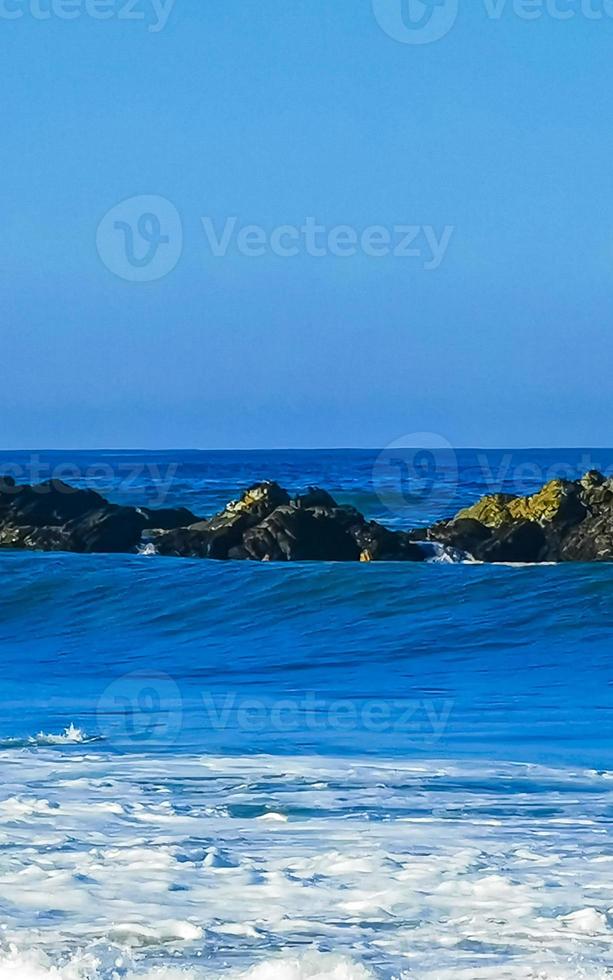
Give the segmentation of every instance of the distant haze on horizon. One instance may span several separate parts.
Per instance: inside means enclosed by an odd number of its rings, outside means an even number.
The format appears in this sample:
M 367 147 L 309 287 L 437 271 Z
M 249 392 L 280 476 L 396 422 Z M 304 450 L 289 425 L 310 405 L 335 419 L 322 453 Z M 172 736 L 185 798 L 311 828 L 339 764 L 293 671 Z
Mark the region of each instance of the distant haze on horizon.
M 0 299 L 4 324 L 2 406 L 7 422 L 1 448 L 284 448 L 384 447 L 411 434 L 434 433 L 455 447 L 594 447 L 612 445 L 613 186 L 608 179 L 613 142 L 603 107 L 613 74 L 613 17 L 589 18 L 579 3 L 560 4 L 574 14 L 565 20 L 544 7 L 534 20 L 517 15 L 510 1 L 491 19 L 482 0 L 460 2 L 456 20 L 436 43 L 408 44 L 389 35 L 400 0 L 344 0 L 176 1 L 157 22 L 151 0 L 141 0 L 144 21 L 118 16 L 126 1 L 111 0 L 117 14 L 101 21 L 84 12 L 72 19 L 34 16 L 31 1 L 10 0 L 14 19 L 0 13 L 0 51 L 5 111 L 1 163 Z M 134 199 L 145 199 L 139 220 Z

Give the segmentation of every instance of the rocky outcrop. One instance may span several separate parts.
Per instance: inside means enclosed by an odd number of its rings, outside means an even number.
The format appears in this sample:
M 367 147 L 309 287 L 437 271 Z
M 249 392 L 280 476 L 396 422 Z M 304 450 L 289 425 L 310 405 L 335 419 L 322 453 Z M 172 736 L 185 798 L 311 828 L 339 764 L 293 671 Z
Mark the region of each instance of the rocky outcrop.
M 153 540 L 157 553 L 184 557 L 198 557 L 222 560 L 230 557 L 230 552 L 241 547 L 245 533 L 266 519 L 278 508 L 290 503 L 290 495 L 275 482 L 265 482 L 254 486 L 247 490 L 239 500 L 230 502 L 223 511 L 206 521 L 200 521 L 160 535 L 154 535 Z
M 487 496 L 470 507 L 463 509 L 453 518 L 433 526 L 427 532 L 427 539 L 460 549 L 477 560 L 485 562 L 520 562 L 533 563 L 571 561 L 613 561 L 613 481 L 592 470 L 579 481 L 552 480 L 536 493 L 527 497 L 499 494 Z
M 293 498 L 281 486 L 271 481 L 256 484 L 210 519 L 203 519 L 184 508 L 125 507 L 111 503 L 94 491 L 76 488 L 55 480 L 35 486 L 17 486 L 10 477 L 0 478 L 0 548 L 87 553 L 134 553 L 145 548 L 161 555 L 222 560 L 360 562 L 419 562 L 442 552 L 450 559 L 466 558 L 484 562 L 537 563 L 567 561 L 613 561 L 613 482 L 594 470 L 578 481 L 552 480 L 534 495 L 490 494 L 449 519 L 416 531 L 392 530 L 368 519 L 353 507 L 339 504 L 326 490 L 313 487 Z
M 292 499 L 286 490 L 272 481 L 256 484 L 210 519 L 204 520 L 184 509 L 153 510 L 148 508 L 122 507 L 110 503 L 94 491 L 78 489 L 56 481 L 36 486 L 17 486 L 8 478 L 0 479 L 0 548 L 88 553 L 135 552 L 148 546 L 161 555 L 222 560 L 359 562 L 364 561 L 423 561 L 425 553 L 408 532 L 391 531 L 375 522 L 370 522 L 353 507 L 339 505 L 327 491 L 313 487 Z
M 474 519 L 487 527 L 496 528 L 520 521 L 547 523 L 560 520 L 579 521 L 585 516 L 585 509 L 581 500 L 580 486 L 576 483 L 560 480 L 553 480 L 532 496 L 524 497 L 516 497 L 512 495 L 498 494 L 484 497 L 474 505 L 461 511 L 455 519 Z
M 209 520 L 163 534 L 153 533 L 151 542 L 159 554 L 219 559 L 273 561 L 324 561 L 337 562 L 393 560 L 398 561 L 423 561 L 424 553 L 406 532 L 393 532 L 374 522 L 369 522 L 353 507 L 339 505 L 329 493 L 319 488 L 310 488 L 306 493 L 290 499 L 289 494 L 277 484 L 269 482 L 256 485 Z
M 155 511 L 145 508 L 123 507 L 111 504 L 95 491 L 76 488 L 59 481 L 51 481 L 33 486 L 17 486 L 11 478 L 0 478 L 0 547 L 49 551 L 66 551 L 84 553 L 118 553 L 135 551 L 141 543 L 145 529 L 175 527 L 196 521 L 197 517 L 185 509 Z

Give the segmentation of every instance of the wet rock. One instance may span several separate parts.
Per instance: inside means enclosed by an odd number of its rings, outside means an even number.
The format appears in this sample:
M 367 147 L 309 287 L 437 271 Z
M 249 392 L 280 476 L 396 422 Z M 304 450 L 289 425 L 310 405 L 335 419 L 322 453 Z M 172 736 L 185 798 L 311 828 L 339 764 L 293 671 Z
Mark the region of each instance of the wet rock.
M 309 509 L 318 507 L 322 508 L 333 509 L 339 507 L 334 498 L 326 491 L 320 488 L 314 487 L 310 487 L 307 493 L 297 496 L 293 502 L 297 507 Z
M 597 471 L 590 471 L 580 480 L 581 492 L 581 499 L 590 516 L 605 516 L 613 503 L 613 481 L 605 478 L 602 474 Z
M 138 509 L 146 518 L 146 527 L 153 529 L 164 530 L 172 530 L 178 528 L 184 528 L 200 522 L 201 518 L 194 514 L 186 508 L 171 508 L 153 509 L 144 507 Z
M 142 533 L 146 525 L 146 518 L 138 509 L 108 505 L 99 510 L 90 513 L 76 521 L 71 522 L 63 529 L 68 534 L 72 550 L 77 552 L 102 553 L 115 553 L 130 552 L 136 550 L 141 541 Z
M 266 519 L 243 535 L 243 546 L 250 558 L 263 561 L 326 561 L 335 562 L 358 561 L 360 555 L 359 546 L 350 532 L 357 517 L 351 510 L 318 508 L 308 509 L 291 505 L 279 507 Z
M 486 496 L 472 506 L 463 510 L 454 519 L 429 528 L 429 539 L 463 549 L 479 560 L 487 562 L 523 562 L 603 560 L 613 556 L 613 489 L 602 474 L 592 470 L 579 481 L 552 480 L 536 493 L 525 498 L 501 494 Z
M 149 540 L 154 546 L 157 553 L 161 555 L 180 557 L 209 558 L 209 547 L 210 539 L 208 533 L 209 521 L 202 521 L 188 527 L 179 528 L 166 532 L 161 532 L 157 530 L 152 531 L 150 535 L 145 535 L 145 540 Z
M 123 553 L 135 551 L 140 542 L 145 522 L 144 517 L 134 508 L 124 508 L 108 505 L 62 526 L 27 526 L 23 527 L 5 526 L 0 532 L 0 547 L 23 548 L 46 551 L 66 551 L 78 553 Z
M 565 529 L 565 533 L 561 535 L 556 549 L 551 551 L 555 556 L 555 560 L 579 562 L 592 562 L 613 561 L 613 503 L 609 500 L 606 505 L 593 512 L 576 526 Z
M 4 525 L 0 529 L 0 548 L 11 549 L 26 549 L 46 551 L 62 550 L 70 551 L 70 541 L 63 528 L 59 527 L 44 527 Z
M 104 498 L 94 491 L 75 488 L 58 480 L 54 480 L 33 486 L 29 485 L 6 487 L 0 497 L 0 519 L 4 522 L 17 526 L 60 526 L 79 518 L 106 505 Z
M 544 530 L 538 523 L 531 521 L 520 521 L 500 529 L 475 548 L 472 553 L 475 558 L 483 562 L 500 563 L 537 563 L 543 561 L 548 549 L 547 539 Z
M 135 552 L 150 540 L 159 554 L 224 560 L 365 562 L 378 561 L 423 561 L 435 548 L 446 556 L 470 556 L 485 562 L 613 561 L 613 481 L 593 470 L 577 481 L 552 480 L 536 493 L 525 497 L 503 494 L 489 495 L 446 521 L 414 531 L 391 530 L 374 521 L 369 521 L 352 506 L 340 506 L 327 491 L 314 487 L 292 499 L 275 481 L 256 484 L 209 520 L 200 520 L 186 508 L 161 509 L 122 507 L 111 504 L 94 491 L 78 489 L 54 480 L 37 486 L 17 486 L 9 477 L 0 478 L 0 548 L 20 548 L 87 553 Z
M 585 508 L 581 502 L 580 484 L 563 480 L 552 480 L 539 491 L 533 495 L 525 497 L 516 497 L 505 494 L 497 494 L 484 497 L 474 505 L 459 512 L 455 519 L 473 519 L 490 528 L 497 528 L 509 524 L 514 521 L 530 521 L 544 523 L 560 520 L 577 522 L 585 516 Z
M 230 551 L 242 546 L 244 533 L 267 518 L 277 507 L 290 504 L 289 494 L 276 483 L 271 481 L 251 486 L 238 500 L 230 502 L 222 511 L 207 521 L 198 522 L 189 526 L 172 530 L 167 534 L 156 535 L 153 540 L 154 546 L 159 554 L 187 557 L 196 557 L 223 560 L 228 559 Z
M 584 475 L 579 482 L 583 489 L 589 491 L 602 486 L 607 482 L 605 476 L 597 470 L 591 470 Z
M 392 531 L 375 522 L 368 522 L 352 528 L 352 535 L 358 546 L 360 553 L 360 560 L 364 562 L 393 561 L 407 561 L 420 562 L 425 560 L 426 553 L 408 532 Z
M 470 554 L 474 557 L 476 552 L 482 544 L 490 539 L 494 532 L 492 528 L 487 526 L 474 518 L 459 517 L 450 521 L 439 523 L 428 530 L 427 535 L 428 540 L 434 541 Z
M 45 551 L 66 551 L 78 553 L 121 553 L 135 551 L 140 542 L 146 519 L 134 508 L 124 508 L 111 505 L 106 505 L 63 525 L 49 525 L 45 526 L 31 525 L 17 526 L 7 523 L 0 528 L 0 548 L 20 548 Z
M 472 521 L 488 528 L 496 528 L 512 520 L 508 507 L 513 500 L 518 499 L 508 494 L 495 494 L 483 497 L 477 502 L 469 507 L 462 510 L 455 516 L 454 523 L 462 521 Z

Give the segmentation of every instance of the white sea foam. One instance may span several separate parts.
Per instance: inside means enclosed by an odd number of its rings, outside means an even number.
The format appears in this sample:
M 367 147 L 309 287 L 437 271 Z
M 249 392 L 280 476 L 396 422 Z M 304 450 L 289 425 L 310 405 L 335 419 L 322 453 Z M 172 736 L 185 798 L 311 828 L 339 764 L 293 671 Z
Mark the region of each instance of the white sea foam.
M 57 734 L 41 732 L 36 735 L 23 738 L 16 737 L 5 739 L 0 739 L 0 750 L 28 747 L 46 747 L 83 744 L 102 740 L 101 736 L 90 736 L 72 723 L 62 732 Z
M 532 766 L 338 761 L 324 759 L 111 757 L 74 747 L 73 740 L 47 747 L 3 751 L 0 761 L 0 980 L 390 980 L 402 977 L 411 980 L 562 980 L 610 977 L 613 964 L 611 857 L 606 835 L 613 786 L 606 774 L 576 770 L 555 771 Z
M 90 739 L 85 732 L 71 723 L 62 734 L 47 734 L 43 732 L 39 733 L 32 741 L 39 746 L 47 746 L 67 744 L 82 744 Z
M 131 970 L 119 973 L 121 960 L 117 960 L 115 977 L 123 976 L 128 980 L 225 980 L 282 980 L 373 980 L 373 974 L 363 966 L 341 957 L 317 954 L 308 954 L 301 957 L 279 957 L 273 958 L 245 971 L 216 973 L 200 967 L 155 967 L 138 971 Z M 100 963 L 90 956 L 76 956 L 61 966 L 54 966 L 48 957 L 39 953 L 21 954 L 15 949 L 0 958 L 0 980 L 98 980 Z
M 276 960 L 270 960 L 251 969 L 241 975 L 239 980 L 371 980 L 373 974 L 363 966 L 343 958 L 332 956 L 311 955 L 299 958 L 280 958 Z
M 468 553 L 452 547 L 438 542 L 418 542 L 419 546 L 425 555 L 427 563 L 448 564 L 456 564 L 460 563 L 471 564 L 475 563 L 475 559 Z

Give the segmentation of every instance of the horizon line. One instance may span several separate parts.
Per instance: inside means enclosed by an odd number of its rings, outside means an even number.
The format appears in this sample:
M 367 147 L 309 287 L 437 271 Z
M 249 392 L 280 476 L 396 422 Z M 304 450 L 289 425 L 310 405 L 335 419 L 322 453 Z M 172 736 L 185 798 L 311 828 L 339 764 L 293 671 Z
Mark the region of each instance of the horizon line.
M 443 447 L 439 446 L 390 444 L 382 446 L 333 446 L 329 447 L 315 446 L 307 447 L 299 446 L 251 447 L 203 447 L 183 446 L 149 447 L 145 446 L 121 447 L 106 446 L 86 447 L 26 447 L 0 448 L 0 453 L 66 453 L 70 452 L 85 453 L 101 452 L 106 453 L 200 453 L 215 452 L 224 453 L 237 452 L 252 453 L 275 452 L 382 452 L 388 449 L 397 449 L 434 450 L 438 452 L 455 451 L 563 451 L 613 450 L 613 444 L 571 445 L 463 445 Z

